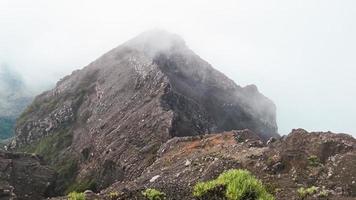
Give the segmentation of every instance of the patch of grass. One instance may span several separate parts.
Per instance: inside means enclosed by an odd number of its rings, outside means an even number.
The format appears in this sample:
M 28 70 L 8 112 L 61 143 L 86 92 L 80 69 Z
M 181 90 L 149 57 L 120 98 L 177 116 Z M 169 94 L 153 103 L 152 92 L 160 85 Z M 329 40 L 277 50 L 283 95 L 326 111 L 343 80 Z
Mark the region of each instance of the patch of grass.
M 76 173 L 78 169 L 78 164 L 76 160 L 77 159 L 66 157 L 68 158 L 64 158 L 64 161 L 56 166 L 55 169 L 57 171 L 58 175 L 58 180 L 69 181 L 67 180 L 72 180 L 76 175 Z
M 72 136 L 71 132 L 64 128 L 63 128 L 43 138 L 38 141 L 28 145 L 23 146 L 17 149 L 17 151 L 20 151 L 28 153 L 34 153 L 42 156 L 45 160 L 51 164 L 58 160 L 58 157 L 62 150 L 63 150 L 68 147 L 72 144 Z
M 229 200 L 243 200 L 247 199 L 254 200 L 274 200 L 275 198 L 269 193 L 267 191 L 265 187 L 260 180 L 256 179 L 249 171 L 240 169 L 238 170 L 235 169 L 224 172 L 216 179 L 211 181 L 205 182 L 200 182 L 195 185 L 193 193 L 194 197 L 200 197 L 210 191 L 219 186 L 225 186 L 226 190 L 225 191 L 225 197 Z
M 43 138 L 35 143 L 21 147 L 17 150 L 29 153 L 34 153 L 39 155 L 43 157 L 46 162 L 55 169 L 58 174 L 56 182 L 58 186 L 56 189 L 58 193 L 63 194 L 64 190 L 70 192 L 75 190 L 68 190 L 68 188 L 73 182 L 77 174 L 78 168 L 78 160 L 76 157 L 66 154 L 65 151 L 72 143 L 72 133 L 66 129 L 63 128 Z
M 39 109 L 41 105 L 36 98 L 25 110 L 18 118 L 17 120 L 17 124 L 23 124 L 26 120 L 28 115 L 32 113 L 33 112 L 34 112 Z
M 268 157 L 266 163 L 269 167 L 270 166 L 274 164 L 274 160 L 273 157 Z
M 65 130 L 63 130 L 51 135 L 44 138 L 36 145 L 34 153 L 38 154 L 44 157 L 45 160 L 51 161 L 55 160 L 55 159 L 60 151 L 70 146 L 72 142 L 72 134 Z
M 317 167 L 321 165 L 321 161 L 320 160 L 317 156 L 313 155 L 309 157 L 308 156 L 308 161 L 309 165 L 313 167 Z
M 312 187 L 306 188 L 302 187 L 297 190 L 297 192 L 300 198 L 304 199 L 305 198 L 308 196 L 310 196 L 316 194 L 318 190 L 318 188 L 314 186 L 310 186 Z
M 72 192 L 68 194 L 68 200 L 85 200 L 85 196 L 84 193 Z
M 111 192 L 108 194 L 108 198 L 111 200 L 115 200 L 119 197 L 119 193 L 117 192 Z
M 166 195 L 164 195 L 166 194 L 155 189 L 154 189 L 149 188 L 147 189 L 146 190 L 142 192 L 142 195 L 150 200 L 164 200 Z
M 330 194 L 329 193 L 327 190 L 323 189 L 318 193 L 319 198 L 320 197 L 326 197 Z

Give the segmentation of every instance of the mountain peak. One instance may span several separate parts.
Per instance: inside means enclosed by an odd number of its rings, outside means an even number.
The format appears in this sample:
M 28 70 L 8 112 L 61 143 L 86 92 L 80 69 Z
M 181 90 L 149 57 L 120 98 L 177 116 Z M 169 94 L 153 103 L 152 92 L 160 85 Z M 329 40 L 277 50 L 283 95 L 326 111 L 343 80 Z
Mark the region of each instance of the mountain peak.
M 140 51 L 144 51 L 146 53 L 151 56 L 155 56 L 157 53 L 162 52 L 166 52 L 175 49 L 185 48 L 186 47 L 185 42 L 179 35 L 160 29 L 153 29 L 148 31 L 147 31 L 140 34 L 134 38 L 125 43 L 124 46 L 129 46 L 127 47 L 133 48 Z
M 181 37 L 162 30 L 152 30 L 141 34 L 104 55 L 83 69 L 75 72 L 60 81 L 54 89 L 38 96 L 30 107 L 22 115 L 16 126 L 16 135 L 9 148 L 18 149 L 33 145 L 45 143 L 48 148 L 42 148 L 35 152 L 45 157 L 46 162 L 61 166 L 64 160 L 74 160 L 78 177 L 69 180 L 65 174 L 59 174 L 60 181 L 69 183 L 57 188 L 58 192 L 63 192 L 76 181 L 90 180 L 96 183 L 97 189 L 102 189 L 117 181 L 125 181 L 139 176 L 145 168 L 151 165 L 160 146 L 171 138 L 200 135 L 225 131 L 249 129 L 264 141 L 272 137 L 278 137 L 274 103 L 251 87 L 251 92 L 244 90 L 189 49 Z M 54 152 L 50 156 L 47 152 Z

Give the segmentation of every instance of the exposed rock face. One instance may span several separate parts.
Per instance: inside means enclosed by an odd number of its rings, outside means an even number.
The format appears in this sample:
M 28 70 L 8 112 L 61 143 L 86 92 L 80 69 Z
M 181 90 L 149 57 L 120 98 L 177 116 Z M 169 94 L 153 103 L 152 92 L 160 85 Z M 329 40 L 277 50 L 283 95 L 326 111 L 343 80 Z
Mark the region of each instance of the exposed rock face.
M 152 164 L 161 145 L 174 136 L 188 136 L 247 128 L 254 131 L 256 135 L 265 140 L 273 136 L 278 138 L 275 114 L 275 105 L 267 98 L 260 94 L 255 86 L 240 87 L 224 75 L 214 69 L 210 65 L 188 49 L 180 37 L 161 31 L 154 31 L 145 33 L 110 51 L 83 69 L 74 72 L 60 81 L 54 89 L 39 95 L 25 113 L 19 119 L 16 130 L 16 136 L 11 145 L 11 149 L 40 153 L 50 164 L 58 166 L 67 165 L 68 160 L 73 161 L 71 167 L 79 173 L 59 175 L 62 177 L 76 177 L 77 181 L 93 183 L 95 189 L 104 188 L 117 181 L 131 180 L 141 175 L 142 171 Z M 61 192 L 69 185 L 60 188 Z
M 140 193 L 147 188 L 155 188 L 167 194 L 168 199 L 194 199 L 192 192 L 194 185 L 199 181 L 212 180 L 225 170 L 236 168 L 248 169 L 266 185 L 269 191 L 275 195 L 277 200 L 294 199 L 300 199 L 297 190 L 302 187 L 318 186 L 318 192 L 303 199 L 319 199 L 350 200 L 356 198 L 356 140 L 350 136 L 344 134 L 322 133 L 309 133 L 303 129 L 294 130 L 290 135 L 276 140 L 268 145 L 263 144 L 259 137 L 247 130 L 241 131 L 235 131 L 201 136 L 173 138 L 160 147 L 157 160 L 149 167 L 134 181 L 114 184 L 103 193 L 101 199 L 107 199 L 109 192 L 116 192 L 123 195 L 116 199 L 144 199 Z M 219 191 L 213 190 L 211 196 L 220 196 Z M 216 200 L 225 198 L 202 198 L 206 200 Z M 321 190 L 326 193 L 327 197 L 320 195 Z M 151 177 L 158 177 L 153 182 Z
M 35 200 L 42 199 L 46 196 L 51 195 L 53 191 L 56 174 L 54 171 L 43 165 L 41 161 L 38 157 L 27 154 L 23 154 L 17 153 L 17 154 L 5 152 L 0 152 L 0 200 L 15 199 L 31 199 Z

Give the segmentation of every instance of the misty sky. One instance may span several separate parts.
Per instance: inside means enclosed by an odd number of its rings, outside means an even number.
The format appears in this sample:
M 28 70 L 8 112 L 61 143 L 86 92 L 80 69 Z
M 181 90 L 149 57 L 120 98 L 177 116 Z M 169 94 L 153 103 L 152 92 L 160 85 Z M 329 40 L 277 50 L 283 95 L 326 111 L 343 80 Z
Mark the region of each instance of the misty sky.
M 0 0 L 0 64 L 5 64 L 19 71 L 33 87 L 44 88 L 75 69 L 83 67 L 104 53 L 142 32 L 154 28 L 161 28 L 181 35 L 186 41 L 189 47 L 219 70 L 241 85 L 256 84 L 261 92 L 273 100 L 277 106 L 279 132 L 286 135 L 293 128 L 304 128 L 310 131 L 315 130 L 352 133 L 356 137 L 356 1 L 352 0 L 233 0 L 229 1 L 187 0 L 178 0 L 174 1 L 162 0 L 139 1 L 135 0 L 90 1 L 60 0 Z

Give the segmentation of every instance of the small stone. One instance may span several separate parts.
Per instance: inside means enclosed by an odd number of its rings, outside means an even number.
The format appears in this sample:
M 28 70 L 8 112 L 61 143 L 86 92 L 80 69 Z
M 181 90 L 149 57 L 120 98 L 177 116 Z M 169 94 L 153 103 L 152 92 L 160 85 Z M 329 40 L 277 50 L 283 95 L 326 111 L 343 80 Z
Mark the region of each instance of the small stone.
M 190 160 L 186 160 L 185 165 L 186 167 L 190 165 L 191 165 L 191 161 Z
M 85 190 L 84 193 L 86 195 L 90 195 L 94 194 L 94 192 L 90 190 Z
M 283 166 L 282 162 L 279 162 L 275 163 L 272 167 L 273 171 L 278 172 L 282 171 L 284 168 L 284 164 Z
M 1 192 L 6 195 L 7 195 L 11 193 L 11 191 L 7 189 L 6 189 Z
M 160 176 L 161 175 L 155 175 L 157 176 L 153 176 L 150 180 L 151 183 L 156 181 Z
M 344 192 L 343 191 L 342 187 L 336 187 L 335 190 L 336 194 L 340 195 Z
M 276 140 L 276 138 L 272 137 L 267 141 L 267 145 L 275 142 Z

